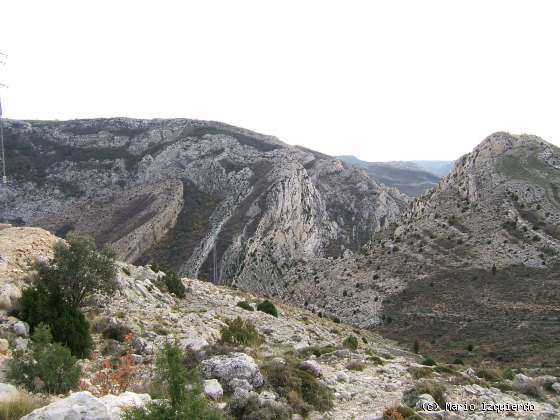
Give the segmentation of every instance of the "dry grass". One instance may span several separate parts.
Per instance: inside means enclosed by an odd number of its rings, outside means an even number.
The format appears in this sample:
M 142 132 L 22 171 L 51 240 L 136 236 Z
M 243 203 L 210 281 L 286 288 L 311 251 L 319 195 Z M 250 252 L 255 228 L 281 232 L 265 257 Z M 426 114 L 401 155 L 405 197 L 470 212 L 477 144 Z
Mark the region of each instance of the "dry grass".
M 22 391 L 16 398 L 4 402 L 0 402 L 0 420 L 17 420 L 35 410 L 49 404 L 49 398 L 42 396 L 29 394 Z

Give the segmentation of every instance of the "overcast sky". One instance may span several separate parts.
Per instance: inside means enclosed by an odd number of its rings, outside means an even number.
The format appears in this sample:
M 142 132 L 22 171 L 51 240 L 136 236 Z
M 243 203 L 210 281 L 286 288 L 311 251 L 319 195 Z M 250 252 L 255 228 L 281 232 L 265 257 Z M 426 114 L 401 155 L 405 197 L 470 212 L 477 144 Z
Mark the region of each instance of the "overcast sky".
M 454 159 L 471 149 L 493 131 L 536 134 L 560 146 L 560 2 L 554 0 L 412 1 L 267 1 L 263 0 L 185 1 L 2 1 L 0 11 L 0 50 L 9 54 L 7 66 L 0 67 L 0 80 L 11 85 L 8 90 L 1 89 L 5 117 L 23 119 L 63 119 L 122 116 L 148 118 L 179 117 L 218 120 L 276 136 L 290 144 L 298 144 L 333 155 L 350 153 L 369 161 L 417 159 Z

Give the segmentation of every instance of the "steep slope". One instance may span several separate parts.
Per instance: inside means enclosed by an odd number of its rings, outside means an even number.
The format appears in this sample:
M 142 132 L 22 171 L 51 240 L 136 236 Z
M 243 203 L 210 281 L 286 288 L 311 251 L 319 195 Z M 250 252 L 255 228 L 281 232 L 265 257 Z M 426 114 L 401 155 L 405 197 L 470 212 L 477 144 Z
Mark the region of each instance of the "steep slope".
M 560 149 L 534 136 L 496 133 L 486 139 L 470 153 L 456 162 L 453 172 L 443 179 L 436 188 L 412 203 L 410 208 L 395 225 L 377 234 L 362 256 L 333 261 L 322 259 L 292 269 L 288 282 L 293 285 L 284 297 L 306 304 L 314 310 L 366 327 L 379 328 L 387 335 L 411 345 L 418 338 L 430 351 L 452 360 L 457 357 L 554 367 L 560 355 L 560 296 L 557 291 L 559 286 L 560 218 Z M 469 344 L 478 349 L 475 353 L 465 351 Z
M 60 122 L 36 121 L 6 121 L 5 136 L 10 183 L 8 217 L 13 221 L 29 225 L 43 226 L 61 234 L 71 228 L 94 235 L 99 243 L 112 243 L 118 248 L 120 259 L 143 262 L 155 261 L 190 276 L 211 279 L 217 283 L 238 284 L 248 289 L 275 293 L 282 273 L 295 259 L 351 254 L 368 240 L 375 231 L 393 221 L 407 205 L 406 197 L 377 183 L 360 170 L 328 156 L 299 147 L 291 147 L 274 138 L 220 123 L 182 119 L 168 120 L 137 120 L 117 118 Z
M 289 414 L 282 417 L 256 415 L 258 407 L 292 407 L 301 414 L 302 402 L 278 391 L 295 387 L 289 376 L 288 368 L 306 371 L 332 393 L 332 406 L 323 413 L 310 410 L 308 418 L 347 419 L 381 417 L 386 410 L 407 403 L 424 418 L 500 418 L 507 413 L 510 418 L 558 418 L 557 394 L 546 392 L 539 398 L 522 393 L 545 384 L 556 386 L 557 377 L 542 376 L 536 371 L 529 377 L 522 374 L 499 382 L 482 379 L 483 372 L 457 365 L 421 366 L 421 356 L 401 349 L 393 342 L 373 333 L 314 315 L 303 309 L 277 303 L 278 317 L 253 309 L 262 298 L 243 291 L 186 278 L 181 279 L 188 290 L 183 300 L 167 292 L 160 277 L 164 274 L 155 272 L 148 266 L 139 266 L 118 262 L 117 290 L 113 296 L 98 295 L 87 313 L 92 326 L 95 349 L 90 358 L 79 361 L 82 368 L 81 391 L 63 399 L 55 398 L 52 404 L 27 418 L 75 418 L 77 408 L 83 418 L 100 418 L 84 413 L 94 411 L 95 398 L 107 393 L 106 374 L 123 374 L 117 362 L 124 357 L 131 360 L 127 365 L 126 386 L 115 392 L 132 391 L 143 394 L 122 393 L 118 396 L 106 396 L 114 406 L 104 418 L 118 419 L 122 406 L 144 403 L 151 398 L 145 394 L 150 388 L 156 356 L 164 343 L 174 339 L 187 354 L 185 361 L 189 367 L 198 366 L 211 389 L 204 388 L 205 393 L 214 397 L 216 405 L 247 406 L 247 399 L 253 397 L 257 403 L 231 418 L 292 418 Z M 21 261 L 49 257 L 55 237 L 43 230 L 34 228 L 9 228 L 0 231 L 0 254 L 6 257 L 7 266 L 0 266 L 0 283 L 19 266 L 18 283 L 23 284 L 27 273 Z M 221 331 L 227 322 L 238 317 L 250 321 L 263 339 L 259 346 L 234 346 L 220 343 Z M 13 356 L 16 347 L 29 344 L 29 337 L 15 335 L 14 325 L 21 322 L 0 308 L 0 336 L 6 345 L 0 351 L 0 382 L 2 382 L 2 366 Z M 461 408 L 426 412 L 422 402 L 434 400 L 428 393 L 451 404 L 473 404 L 476 409 L 469 411 Z M 494 414 L 483 411 L 482 402 L 503 404 L 502 412 Z M 530 404 L 530 410 L 505 408 L 505 404 Z M 357 337 L 356 348 L 344 346 L 343 341 L 351 336 Z M 245 310 L 237 304 L 246 301 L 253 310 Z M 115 331 L 124 332 L 130 339 L 119 338 Z M 275 371 L 271 367 L 282 366 Z
M 413 162 L 398 161 L 396 162 L 366 162 L 358 159 L 353 156 L 338 156 L 339 159 L 363 169 L 373 178 L 387 186 L 396 188 L 403 193 L 413 197 L 417 197 L 436 185 L 439 181 L 440 177 L 430 172 Z

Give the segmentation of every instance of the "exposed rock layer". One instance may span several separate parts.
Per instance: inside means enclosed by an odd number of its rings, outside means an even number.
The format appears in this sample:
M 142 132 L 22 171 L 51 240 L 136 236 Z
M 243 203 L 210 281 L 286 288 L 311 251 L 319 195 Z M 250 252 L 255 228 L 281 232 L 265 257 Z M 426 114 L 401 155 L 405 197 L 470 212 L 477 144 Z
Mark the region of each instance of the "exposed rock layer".
M 328 156 L 299 147 L 291 147 L 274 138 L 220 123 L 182 119 L 168 120 L 137 120 L 118 118 L 99 120 L 80 120 L 64 122 L 29 121 L 5 121 L 8 172 L 10 179 L 8 216 L 13 222 L 42 226 L 61 233 L 72 228 L 93 234 L 99 241 L 115 244 L 120 257 L 128 261 L 156 261 L 188 275 L 209 278 L 218 283 L 234 283 L 250 289 L 275 293 L 283 271 L 296 259 L 351 254 L 367 241 L 375 231 L 395 220 L 407 203 L 407 199 L 396 190 L 386 188 L 370 178 L 362 171 Z M 180 192 L 179 183 L 183 183 L 183 198 Z

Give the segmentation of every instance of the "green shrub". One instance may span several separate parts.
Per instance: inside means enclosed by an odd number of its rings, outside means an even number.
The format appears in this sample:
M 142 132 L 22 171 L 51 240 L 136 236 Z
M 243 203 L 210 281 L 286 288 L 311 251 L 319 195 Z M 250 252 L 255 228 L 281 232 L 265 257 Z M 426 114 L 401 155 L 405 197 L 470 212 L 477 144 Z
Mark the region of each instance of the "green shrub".
M 424 378 L 431 377 L 433 373 L 433 369 L 426 367 L 410 367 L 408 370 L 411 375 L 413 378 L 418 379 Z
M 495 382 L 499 380 L 501 375 L 500 374 L 496 369 L 481 368 L 476 371 L 476 376 L 491 382 Z
M 63 298 L 61 294 L 51 291 L 41 285 L 23 290 L 20 302 L 21 309 L 19 314 L 20 318 L 29 324 L 32 333 L 39 324 L 43 323 L 49 326 L 54 341 L 62 344 L 68 347 L 73 355 L 80 358 L 87 357 L 92 349 L 92 341 L 90 333 L 90 329 L 88 321 L 78 308 L 69 305 Z
M 271 315 L 275 317 L 278 317 L 278 312 L 275 306 L 272 302 L 268 300 L 264 300 L 257 305 L 257 310 Z
M 239 307 L 245 310 L 250 311 L 254 311 L 254 309 L 252 305 L 247 301 L 241 301 L 237 303 L 237 307 Z
M 169 419 L 178 420 L 218 420 L 223 419 L 222 414 L 211 406 L 207 399 L 201 393 L 202 386 L 199 375 L 196 369 L 187 369 L 183 363 L 185 355 L 177 344 L 166 343 L 157 358 L 154 382 L 154 397 L 160 400 L 149 403 L 146 407 L 127 409 L 122 418 L 126 420 L 165 420 Z
M 176 273 L 172 271 L 168 271 L 164 277 L 163 280 L 166 286 L 167 290 L 171 293 L 175 295 L 179 298 L 184 298 L 186 294 L 186 289 L 180 277 Z
M 502 376 L 504 379 L 513 380 L 515 376 L 515 373 L 513 369 L 509 368 L 507 368 L 502 372 Z
M 234 400 L 230 401 L 227 407 L 228 412 L 234 419 L 253 420 L 291 420 L 294 413 L 294 410 L 289 405 L 277 402 L 261 404 L 258 400 L 258 396 L 254 395 L 250 395 L 249 399 L 243 402 Z
M 60 394 L 78 388 L 81 370 L 68 348 L 58 343 L 52 343 L 52 335 L 49 327 L 45 325 L 38 325 L 34 333 L 28 351 L 17 351 L 8 365 L 8 378 L 17 385 L 21 385 L 30 391 L 45 391 L 52 394 Z
M 223 344 L 230 344 L 236 346 L 242 345 L 247 346 L 256 346 L 262 343 L 263 339 L 256 330 L 254 324 L 249 320 L 245 320 L 237 316 L 234 320 L 226 321 L 226 326 L 222 327 L 220 343 Z
M 312 355 L 319 357 L 324 354 L 331 353 L 337 350 L 337 347 L 330 345 L 326 345 L 321 347 L 319 346 L 311 346 L 301 349 L 297 353 L 297 357 L 308 358 Z
M 430 357 L 426 357 L 421 363 L 422 365 L 429 366 L 435 366 L 436 364 L 436 362 Z
M 456 358 L 453 362 L 452 364 L 459 365 L 464 365 L 464 363 L 462 359 L 458 358 Z
M 403 400 L 409 407 L 414 407 L 417 401 L 419 396 L 423 394 L 427 394 L 431 395 L 441 408 L 444 408 L 446 403 L 445 394 L 446 390 L 445 386 L 437 382 L 428 380 L 423 380 L 425 381 L 418 382 L 413 388 L 406 391 L 403 396 Z
M 358 346 L 358 340 L 355 336 L 351 335 L 352 336 L 348 336 L 343 342 L 343 346 L 349 349 L 354 351 L 357 350 Z
M 539 384 L 534 381 L 530 381 L 528 382 L 518 383 L 514 383 L 513 390 L 519 393 L 521 393 L 533 398 L 538 399 L 542 399 L 544 394 L 543 388 Z
M 418 340 L 415 340 L 413 346 L 413 350 L 415 354 L 418 354 L 419 352 L 420 346 Z
M 116 266 L 114 262 L 115 255 L 114 251 L 107 247 L 98 252 L 94 240 L 71 233 L 67 238 L 67 243 L 61 241 L 55 244 L 53 257 L 50 261 L 36 263 L 34 267 L 37 272 L 34 282 L 35 285 L 45 287 L 51 294 L 60 294 L 61 298 L 71 307 L 78 308 L 84 305 L 94 293 L 112 293 L 116 287 Z
M 300 361 L 292 357 L 287 356 L 284 363 L 279 363 L 276 361 L 269 361 L 261 367 L 267 382 L 274 390 L 280 396 L 287 399 L 289 403 L 295 411 L 305 416 L 314 409 L 322 412 L 330 410 L 333 406 L 333 393 L 328 387 L 317 380 L 313 375 L 306 371 L 299 368 Z
M 121 342 L 124 342 L 127 335 L 131 332 L 130 328 L 123 325 L 112 325 L 103 330 L 102 335 L 104 338 L 111 339 Z

